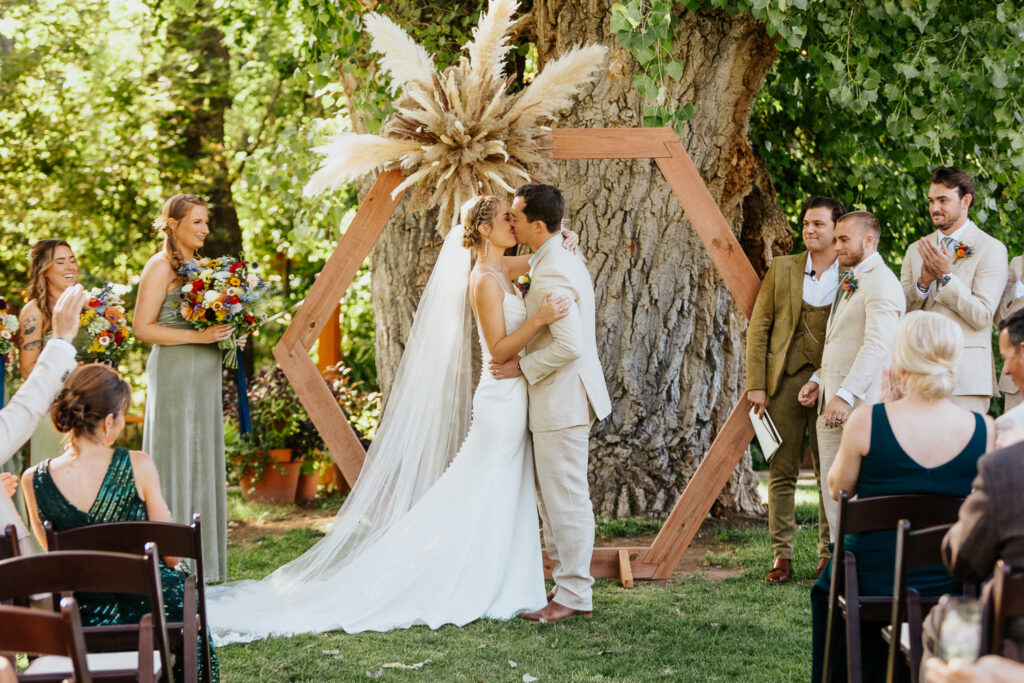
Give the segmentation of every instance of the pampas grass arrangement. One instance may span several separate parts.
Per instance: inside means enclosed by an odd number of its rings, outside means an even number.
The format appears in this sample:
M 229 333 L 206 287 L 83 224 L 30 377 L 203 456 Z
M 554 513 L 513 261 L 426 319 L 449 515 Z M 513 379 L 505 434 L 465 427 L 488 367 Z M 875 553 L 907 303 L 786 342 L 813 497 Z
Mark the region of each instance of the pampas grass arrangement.
M 438 74 L 430 55 L 389 18 L 372 12 L 364 16 L 364 27 L 372 40 L 372 49 L 381 55 L 380 65 L 390 73 L 392 87 L 397 94 L 396 111 L 385 124 L 381 135 L 340 134 L 314 150 L 324 157 L 319 168 L 304 189 L 306 197 L 341 186 L 376 168 L 400 169 L 406 177 L 392 195 L 410 188 L 410 209 L 439 206 L 439 228 L 443 235 L 458 219 L 458 208 L 473 195 L 510 193 L 519 185 L 550 174 L 552 140 L 549 126 L 556 114 L 568 107 L 581 88 L 594 79 L 606 56 L 606 48 L 597 44 L 576 48 L 546 66 L 527 87 L 512 96 L 505 92 L 513 79 L 505 74 L 505 57 L 512 48 L 507 38 L 518 3 L 514 0 L 490 0 L 486 14 L 482 14 L 472 41 L 463 47 L 469 54 Z

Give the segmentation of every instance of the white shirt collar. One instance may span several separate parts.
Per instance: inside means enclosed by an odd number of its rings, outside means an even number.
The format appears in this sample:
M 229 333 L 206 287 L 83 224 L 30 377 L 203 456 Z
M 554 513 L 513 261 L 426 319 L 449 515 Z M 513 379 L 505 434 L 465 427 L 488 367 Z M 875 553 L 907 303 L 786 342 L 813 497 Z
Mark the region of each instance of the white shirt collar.
M 974 224 L 972 220 L 968 218 L 962 226 L 949 235 L 944 235 L 941 231 L 937 231 L 937 244 L 941 245 L 942 243 L 943 237 L 949 237 L 955 240 L 959 244 L 962 240 L 969 226 L 973 226 Z
M 821 273 L 816 273 L 811 276 L 812 264 L 810 253 L 808 253 L 805 263 L 804 275 L 811 278 L 812 280 L 819 281 L 827 274 L 834 274 L 838 278 L 839 270 L 838 258 L 834 259 L 832 263 L 827 270 Z

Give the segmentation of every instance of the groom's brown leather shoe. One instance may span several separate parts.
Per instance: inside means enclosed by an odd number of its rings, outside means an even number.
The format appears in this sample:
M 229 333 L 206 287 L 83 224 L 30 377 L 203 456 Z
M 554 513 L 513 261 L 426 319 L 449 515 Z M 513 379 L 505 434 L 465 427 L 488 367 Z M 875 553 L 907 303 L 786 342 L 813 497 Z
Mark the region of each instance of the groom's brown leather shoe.
M 555 589 L 550 590 L 546 595 L 546 599 L 549 604 L 553 599 L 555 593 Z
M 592 617 L 592 611 L 585 611 L 577 610 L 567 607 L 556 602 L 550 602 L 547 606 L 539 611 L 523 613 L 522 617 L 529 621 L 536 622 L 553 623 L 573 616 L 580 615 L 588 619 Z
M 792 560 L 779 558 L 774 561 L 771 569 L 765 579 L 768 584 L 779 585 L 787 583 L 792 578 L 793 569 Z

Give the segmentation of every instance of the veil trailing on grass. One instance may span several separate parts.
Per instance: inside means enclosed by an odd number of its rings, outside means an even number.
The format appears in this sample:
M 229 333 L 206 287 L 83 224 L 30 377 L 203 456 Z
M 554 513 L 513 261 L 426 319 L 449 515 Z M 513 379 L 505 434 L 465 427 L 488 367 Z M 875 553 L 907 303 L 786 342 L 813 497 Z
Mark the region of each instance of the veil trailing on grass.
M 245 581 L 210 588 L 208 595 L 216 602 L 277 597 L 287 606 L 288 595 L 304 584 L 314 583 L 350 563 L 402 518 L 441 476 L 456 454 L 470 424 L 472 399 L 471 360 L 472 318 L 467 296 L 471 253 L 462 245 L 464 230 L 460 224 L 448 232 L 417 309 L 409 336 L 383 416 L 356 483 L 334 519 L 325 537 L 301 556 L 259 582 Z

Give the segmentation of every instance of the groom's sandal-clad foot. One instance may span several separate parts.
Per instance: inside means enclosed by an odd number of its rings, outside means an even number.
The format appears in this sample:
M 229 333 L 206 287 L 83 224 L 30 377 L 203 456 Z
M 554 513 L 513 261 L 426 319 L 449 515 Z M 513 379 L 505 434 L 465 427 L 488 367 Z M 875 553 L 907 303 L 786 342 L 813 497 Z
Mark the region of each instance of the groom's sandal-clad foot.
M 779 585 L 787 583 L 792 578 L 793 569 L 792 560 L 784 559 L 779 558 L 774 561 L 771 569 L 765 579 L 768 584 Z
M 577 610 L 567 607 L 555 602 L 550 602 L 547 606 L 539 611 L 523 613 L 522 617 L 529 621 L 551 623 L 559 621 L 572 616 L 580 615 L 588 619 L 592 617 L 592 611 L 585 611 Z

